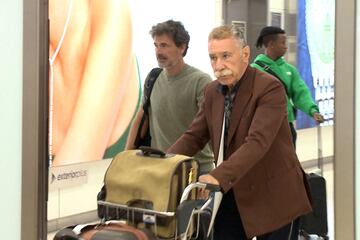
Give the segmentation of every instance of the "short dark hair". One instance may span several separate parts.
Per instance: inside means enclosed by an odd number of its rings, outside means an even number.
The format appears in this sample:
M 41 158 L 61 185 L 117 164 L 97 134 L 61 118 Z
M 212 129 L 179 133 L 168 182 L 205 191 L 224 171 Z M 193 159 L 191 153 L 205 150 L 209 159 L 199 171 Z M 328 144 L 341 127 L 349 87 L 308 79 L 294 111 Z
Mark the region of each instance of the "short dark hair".
M 257 40 L 256 45 L 257 48 L 261 48 L 264 45 L 266 47 L 270 41 L 275 41 L 277 38 L 279 33 L 280 34 L 285 34 L 285 31 L 282 29 L 278 27 L 272 26 L 266 26 L 268 27 L 264 27 L 260 32 L 259 36 Z
M 189 46 L 190 36 L 188 32 L 180 21 L 168 20 L 169 21 L 162 22 L 157 24 L 153 26 L 149 33 L 153 38 L 160 35 L 167 34 L 171 36 L 176 46 L 179 47 L 184 44 L 185 44 L 185 49 L 183 55 L 184 57 L 186 54 Z

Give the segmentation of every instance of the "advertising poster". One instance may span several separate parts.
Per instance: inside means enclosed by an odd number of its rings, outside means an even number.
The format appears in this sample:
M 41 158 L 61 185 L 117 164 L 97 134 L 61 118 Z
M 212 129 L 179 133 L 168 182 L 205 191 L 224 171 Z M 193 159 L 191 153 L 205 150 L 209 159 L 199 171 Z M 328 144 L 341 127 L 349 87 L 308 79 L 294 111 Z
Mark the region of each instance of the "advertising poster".
M 157 65 L 153 41 L 149 33 L 152 26 L 160 22 L 171 19 L 182 22 L 189 33 L 191 38 L 185 62 L 211 74 L 211 68 L 207 52 L 207 35 L 215 25 L 215 0 L 182 0 L 181 3 L 170 0 L 73 0 L 59 1 L 49 0 L 50 37 L 49 66 L 49 156 L 50 166 L 58 166 L 96 160 L 113 157 L 117 153 L 123 150 L 131 122 L 141 102 L 142 86 L 147 73 Z M 206 11 L 198 12 L 206 5 Z
M 334 43 L 335 37 L 334 33 L 335 27 L 335 0 L 298 0 L 298 27 L 297 66 L 300 74 L 310 89 L 313 97 L 316 101 L 319 107 L 320 113 L 324 116 L 325 120 L 324 125 L 332 125 L 334 112 Z M 297 129 L 313 127 L 315 125 L 315 121 L 300 111 L 298 111 L 297 124 Z

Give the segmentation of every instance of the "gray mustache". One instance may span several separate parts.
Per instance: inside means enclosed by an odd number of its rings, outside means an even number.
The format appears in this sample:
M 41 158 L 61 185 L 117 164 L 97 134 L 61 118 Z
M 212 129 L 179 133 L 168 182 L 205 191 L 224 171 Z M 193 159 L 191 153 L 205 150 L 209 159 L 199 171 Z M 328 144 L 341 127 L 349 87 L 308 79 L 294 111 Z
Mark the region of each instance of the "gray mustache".
M 230 75 L 232 74 L 232 71 L 229 69 L 225 69 L 221 71 L 215 71 L 214 74 L 217 78 Z

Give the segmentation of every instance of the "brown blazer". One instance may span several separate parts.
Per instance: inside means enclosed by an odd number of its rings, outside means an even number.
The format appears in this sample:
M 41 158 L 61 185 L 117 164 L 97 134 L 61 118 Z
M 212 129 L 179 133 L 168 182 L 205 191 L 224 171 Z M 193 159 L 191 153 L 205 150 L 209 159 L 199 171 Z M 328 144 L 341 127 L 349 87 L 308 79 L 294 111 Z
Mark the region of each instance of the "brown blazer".
M 311 211 L 310 194 L 304 174 L 293 147 L 287 114 L 285 91 L 281 83 L 275 78 L 249 66 L 240 80 L 240 85 L 234 100 L 227 138 L 225 155 L 223 163 L 210 172 L 220 183 L 221 187 L 225 193 L 232 188 L 234 192 L 236 203 L 241 216 L 246 234 L 249 238 L 267 233 L 277 229 L 289 223 L 294 219 Z M 216 80 L 206 86 L 203 105 L 189 128 L 167 151 L 192 156 L 209 141 L 210 141 L 216 160 L 219 150 L 224 110 L 224 96 L 219 89 L 219 84 Z

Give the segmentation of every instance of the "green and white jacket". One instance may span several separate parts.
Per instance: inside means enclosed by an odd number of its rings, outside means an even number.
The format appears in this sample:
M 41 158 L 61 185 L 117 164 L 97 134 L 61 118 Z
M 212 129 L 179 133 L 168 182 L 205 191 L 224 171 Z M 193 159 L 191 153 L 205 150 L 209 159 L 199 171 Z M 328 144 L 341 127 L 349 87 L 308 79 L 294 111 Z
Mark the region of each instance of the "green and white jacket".
M 315 112 L 319 112 L 318 106 L 314 102 L 309 89 L 306 84 L 301 78 L 300 74 L 294 66 L 286 62 L 283 57 L 280 58 L 275 61 L 270 58 L 264 54 L 259 54 L 255 59 L 251 66 L 256 68 L 262 71 L 266 72 L 262 67 L 255 63 L 255 62 L 259 61 L 266 65 L 275 73 L 279 76 L 286 87 L 286 91 L 288 94 L 287 98 L 287 102 L 288 118 L 289 122 L 293 122 L 296 117 L 294 113 L 293 107 L 302 111 L 312 118 L 314 113 Z

